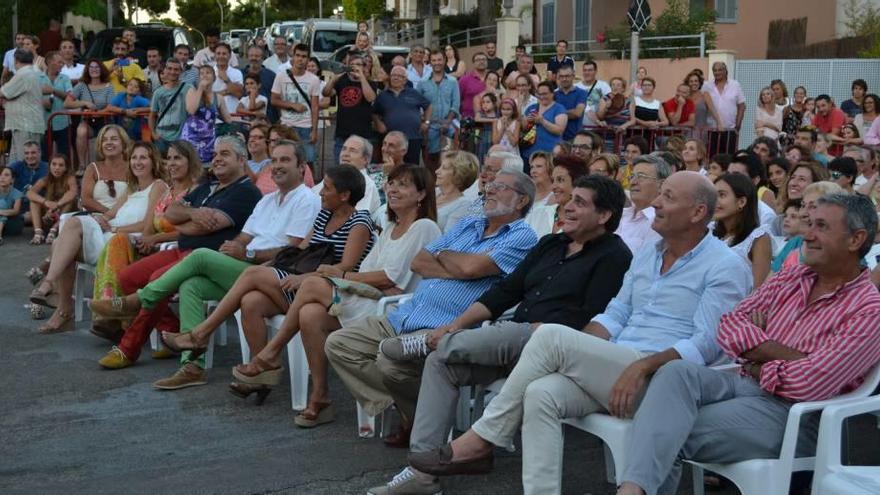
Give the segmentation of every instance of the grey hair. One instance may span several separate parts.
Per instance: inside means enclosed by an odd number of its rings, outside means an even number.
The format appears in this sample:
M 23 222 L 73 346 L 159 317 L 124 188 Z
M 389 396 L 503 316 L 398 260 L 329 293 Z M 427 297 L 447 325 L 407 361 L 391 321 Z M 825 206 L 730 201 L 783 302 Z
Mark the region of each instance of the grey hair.
M 866 196 L 843 193 L 826 194 L 817 200 L 817 205 L 832 205 L 842 207 L 845 211 L 847 228 L 852 235 L 859 230 L 866 230 L 866 238 L 859 250 L 859 259 L 864 258 L 872 247 L 878 228 L 878 217 L 873 204 Z
M 408 152 L 409 141 L 405 134 L 400 131 L 393 130 L 387 133 L 385 137 L 392 136 L 398 139 L 402 144 L 403 149 Z
M 351 134 L 348 138 L 354 138 L 358 140 L 362 144 L 363 150 L 362 154 L 365 161 L 368 163 L 371 161 L 373 154 L 373 145 L 368 140 L 361 136 L 356 134 Z
M 670 176 L 672 172 L 672 168 L 664 159 L 659 156 L 653 155 L 640 155 L 633 161 L 633 167 L 641 163 L 646 163 L 652 165 L 659 180 L 664 180 Z
M 215 149 L 221 144 L 227 144 L 232 147 L 233 150 L 238 157 L 247 161 L 247 151 L 244 143 L 242 139 L 234 135 L 225 135 L 218 137 L 215 141 Z
M 502 159 L 502 166 L 501 170 L 503 170 L 522 173 L 524 167 L 524 163 L 520 155 L 512 152 L 504 151 L 497 151 L 489 153 L 488 157 Z
M 692 197 L 694 201 L 695 205 L 706 205 L 707 211 L 703 220 L 706 226 L 713 220 L 718 197 L 717 192 L 712 182 L 706 178 L 701 176 L 701 180 L 698 180 L 692 193 Z M 695 174 L 697 172 L 690 172 Z
M 503 168 L 495 175 L 508 175 L 514 177 L 516 182 L 515 187 L 517 191 L 525 195 L 529 200 L 521 212 L 521 217 L 525 217 L 533 206 L 536 191 L 536 187 L 530 176 L 527 175 L 521 171 Z
M 304 166 L 306 163 L 305 153 L 301 143 L 293 140 L 286 139 L 282 139 L 275 144 L 275 148 L 282 146 L 289 146 L 294 149 L 294 153 L 298 166 Z

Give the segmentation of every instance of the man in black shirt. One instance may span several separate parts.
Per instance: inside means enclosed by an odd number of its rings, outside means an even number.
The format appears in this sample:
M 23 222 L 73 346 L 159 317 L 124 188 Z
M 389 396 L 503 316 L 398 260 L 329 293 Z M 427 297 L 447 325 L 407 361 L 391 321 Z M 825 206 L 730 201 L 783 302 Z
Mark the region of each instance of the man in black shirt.
M 571 201 L 565 206 L 562 233 L 544 236 L 513 273 L 484 294 L 452 323 L 434 330 L 427 339 L 428 346 L 435 349 L 426 358 L 410 442 L 411 452 L 428 452 L 444 444 L 455 420 L 459 385 L 487 385 L 509 374 L 534 329 L 543 323 L 561 323 L 576 328 L 584 328 L 594 316 L 601 313 L 620 288 L 632 257 L 628 248 L 614 232 L 620 220 L 625 200 L 624 190 L 613 180 L 598 176 L 585 176 L 575 182 Z M 439 480 L 408 466 L 398 477 L 403 476 L 408 493 L 435 493 L 440 491 Z M 390 359 L 407 360 L 425 355 L 402 346 L 400 337 L 383 340 L 379 351 Z M 484 321 L 496 319 L 518 304 L 512 320 L 472 328 Z M 387 493 L 386 486 L 373 488 L 369 493 Z M 397 480 L 395 493 L 405 493 Z
M 559 69 L 566 66 L 570 67 L 574 70 L 574 60 L 566 54 L 568 43 L 566 40 L 558 40 L 556 46 L 556 55 L 548 61 L 547 67 L 548 73 L 548 79 L 552 81 L 556 81 L 556 74 Z
M 527 53 L 524 45 L 518 45 L 515 50 L 515 55 L 513 60 L 507 64 L 504 68 L 503 74 L 502 81 L 506 81 L 511 73 L 518 70 L 519 58 Z M 538 74 L 537 69 L 532 64 L 529 74 Z
M 372 103 L 376 98 L 376 89 L 364 74 L 364 61 L 362 52 L 351 52 L 348 56 L 348 71 L 334 75 L 326 85 L 323 91 L 323 97 L 338 95 L 338 108 L 336 122 L 334 144 L 334 162 L 338 162 L 340 153 L 345 140 L 352 135 L 357 135 L 368 139 L 372 139 Z
M 497 51 L 497 46 L 495 41 L 490 41 L 485 44 L 485 48 L 488 60 L 487 61 L 487 70 L 493 72 L 500 73 L 504 67 L 503 60 L 496 55 Z

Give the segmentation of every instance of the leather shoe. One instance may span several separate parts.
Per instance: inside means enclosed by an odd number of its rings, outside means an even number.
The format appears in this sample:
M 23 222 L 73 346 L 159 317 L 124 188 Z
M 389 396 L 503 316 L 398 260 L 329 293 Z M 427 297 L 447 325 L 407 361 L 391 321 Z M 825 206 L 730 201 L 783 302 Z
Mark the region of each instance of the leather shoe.
M 410 436 L 411 430 L 404 427 L 402 427 L 395 432 L 383 438 L 385 445 L 392 448 L 409 448 Z
M 461 462 L 452 462 L 453 451 L 451 445 L 448 444 L 427 452 L 409 452 L 408 459 L 409 465 L 421 472 L 437 476 L 486 474 L 492 471 L 494 463 L 494 454 L 492 450 L 484 457 Z

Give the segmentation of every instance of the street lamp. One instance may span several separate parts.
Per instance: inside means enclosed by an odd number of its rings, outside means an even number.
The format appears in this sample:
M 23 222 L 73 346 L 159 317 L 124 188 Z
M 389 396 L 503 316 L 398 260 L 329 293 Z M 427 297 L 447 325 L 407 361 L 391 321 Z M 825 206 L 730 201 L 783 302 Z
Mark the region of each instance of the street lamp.
M 342 19 L 344 16 L 344 7 L 342 6 L 337 6 L 339 7 L 333 9 L 333 13 L 334 17 L 338 19 Z
M 221 0 L 216 0 L 216 2 L 219 8 L 220 12 L 220 31 L 223 32 L 224 19 L 224 15 L 223 6 L 221 2 Z

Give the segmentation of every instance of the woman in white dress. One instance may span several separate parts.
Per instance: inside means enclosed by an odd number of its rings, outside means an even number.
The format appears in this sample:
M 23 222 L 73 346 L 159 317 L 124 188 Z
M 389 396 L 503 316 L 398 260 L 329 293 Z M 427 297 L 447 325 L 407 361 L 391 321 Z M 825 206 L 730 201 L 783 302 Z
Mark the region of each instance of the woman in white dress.
M 34 289 L 30 296 L 30 302 L 56 309 L 49 321 L 39 329 L 41 333 L 52 333 L 72 329 L 72 296 L 76 262 L 81 261 L 94 266 L 105 244 L 116 233 L 142 232 L 145 215 L 167 193 L 168 187 L 162 180 L 160 155 L 151 144 L 139 143 L 132 148 L 126 191 L 120 195 L 111 209 L 103 213 L 84 214 L 67 218 L 54 245 L 49 268 L 40 285 Z
M 767 137 L 774 140 L 778 139 L 783 126 L 783 111 L 775 104 L 773 92 L 770 87 L 763 87 L 759 94 L 759 99 L 755 115 L 754 124 L 756 136 L 761 137 Z
M 464 196 L 463 192 L 469 188 L 477 178 L 479 167 L 479 163 L 477 157 L 471 153 L 457 150 L 443 153 L 441 164 L 436 173 L 437 223 L 440 229 L 445 232 L 454 227 L 457 222 L 468 214 L 472 199 Z
M 553 158 L 552 154 L 542 151 L 536 151 L 530 156 L 529 161 L 530 168 L 529 174 L 535 184 L 536 190 L 533 208 L 538 207 L 542 207 L 554 203 L 553 186 L 551 177 L 553 168 Z
M 726 173 L 714 181 L 718 197 L 714 215 L 715 225 L 713 234 L 727 243 L 731 249 L 748 262 L 752 270 L 754 283 L 753 288 L 757 289 L 769 275 L 772 252 L 771 234 L 760 223 L 758 215 L 758 202 L 756 188 L 748 176 L 738 173 Z

